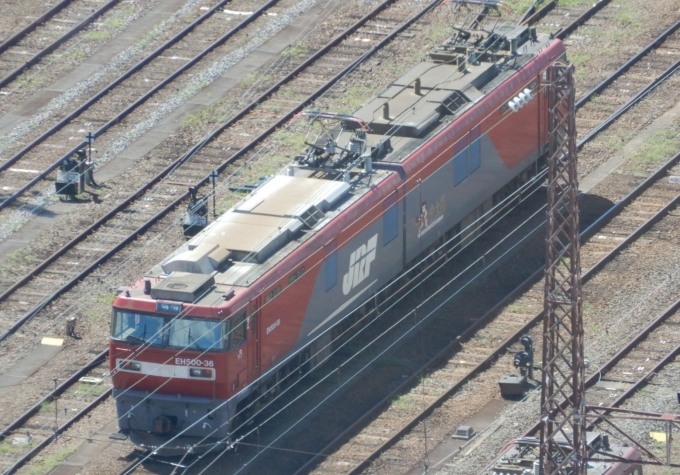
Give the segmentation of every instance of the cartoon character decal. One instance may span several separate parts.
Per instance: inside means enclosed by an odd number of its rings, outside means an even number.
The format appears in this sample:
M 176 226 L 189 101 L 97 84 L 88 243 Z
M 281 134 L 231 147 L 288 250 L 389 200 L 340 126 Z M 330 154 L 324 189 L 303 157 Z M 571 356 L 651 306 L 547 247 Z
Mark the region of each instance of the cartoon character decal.
M 437 224 L 443 220 L 446 209 L 446 198 L 443 193 L 439 198 L 438 202 L 428 207 L 426 199 L 421 201 L 421 213 L 416 219 L 416 225 L 419 226 L 418 233 L 418 239 L 437 225 Z

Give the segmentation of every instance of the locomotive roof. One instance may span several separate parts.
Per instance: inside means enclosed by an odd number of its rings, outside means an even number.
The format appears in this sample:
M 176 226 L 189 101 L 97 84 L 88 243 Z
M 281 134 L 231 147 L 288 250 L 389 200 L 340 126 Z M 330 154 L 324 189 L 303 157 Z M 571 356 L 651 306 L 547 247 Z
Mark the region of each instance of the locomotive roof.
M 538 42 L 534 31 L 523 27 L 500 25 L 493 31 L 460 31 L 360 108 L 353 115 L 319 114 L 316 120 L 339 119 L 341 124 L 326 130 L 326 136 L 317 138 L 293 164 L 268 180 L 147 274 L 153 281 L 150 298 L 161 298 L 214 306 L 234 295 L 234 288 L 247 287 L 377 185 L 394 173 L 385 164 L 401 162 L 420 146 L 531 60 L 544 44 Z M 369 174 L 368 156 L 375 165 Z M 136 290 L 134 297 L 148 298 Z
M 368 146 L 375 146 L 389 138 L 392 151 L 380 158 L 381 162 L 400 163 L 410 156 L 412 152 L 491 92 L 504 81 L 527 64 L 545 45 L 550 38 L 546 35 L 537 36 L 534 30 L 524 26 L 498 25 L 493 32 L 481 31 L 461 31 L 431 52 L 426 59 L 416 65 L 361 107 L 354 115 L 363 120 L 369 125 Z
M 310 170 L 295 170 L 295 175 L 275 175 L 231 209 L 219 217 L 203 231 L 150 271 L 146 276 L 158 278 L 151 291 L 151 297 L 188 302 L 210 306 L 217 305 L 233 287 L 248 287 L 266 272 L 327 224 L 335 217 L 393 172 L 377 170 L 374 174 L 351 173 L 347 183 L 341 173 L 332 178 L 329 173 Z M 201 285 L 196 284 L 195 274 L 205 275 Z M 204 291 L 213 284 L 216 290 L 204 295 Z

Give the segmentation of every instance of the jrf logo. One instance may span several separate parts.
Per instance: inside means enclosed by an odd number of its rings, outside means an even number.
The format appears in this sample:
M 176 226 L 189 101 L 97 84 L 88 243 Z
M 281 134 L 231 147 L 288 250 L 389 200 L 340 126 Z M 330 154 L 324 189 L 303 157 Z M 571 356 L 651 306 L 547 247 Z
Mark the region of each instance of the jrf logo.
M 376 254 L 377 234 L 369 239 L 367 243 L 362 245 L 351 254 L 348 272 L 343 276 L 343 294 L 346 295 L 369 276 L 370 272 L 370 265 L 375 259 Z

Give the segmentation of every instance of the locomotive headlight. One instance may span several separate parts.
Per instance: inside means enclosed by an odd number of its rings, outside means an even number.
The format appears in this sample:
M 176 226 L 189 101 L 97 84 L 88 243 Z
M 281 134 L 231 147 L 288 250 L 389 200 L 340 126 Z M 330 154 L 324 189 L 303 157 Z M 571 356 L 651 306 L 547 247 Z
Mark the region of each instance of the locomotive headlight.
M 119 360 L 118 365 L 119 369 L 127 371 L 133 371 L 137 372 L 141 371 L 141 363 L 133 361 Z
M 213 369 L 191 368 L 190 367 L 189 372 L 190 377 L 211 379 L 213 376 Z

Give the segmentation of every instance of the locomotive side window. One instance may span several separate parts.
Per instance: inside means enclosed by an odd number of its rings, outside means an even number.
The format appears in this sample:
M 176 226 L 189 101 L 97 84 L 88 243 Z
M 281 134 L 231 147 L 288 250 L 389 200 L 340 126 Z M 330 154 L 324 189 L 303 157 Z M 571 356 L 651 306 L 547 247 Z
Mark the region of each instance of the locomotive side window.
M 280 293 L 282 289 L 281 290 L 281 285 L 277 285 L 276 288 L 271 291 L 265 296 L 264 303 L 266 304 Z
M 302 267 L 299 269 L 294 273 L 289 276 L 288 283 L 290 285 L 298 279 L 303 275 L 305 271 L 305 267 Z
M 481 167 L 481 145 L 480 128 L 481 127 L 477 126 L 470 131 L 469 162 L 469 169 L 470 173 L 472 173 Z
M 325 288 L 326 292 L 332 289 L 337 283 L 337 254 L 338 253 L 334 252 L 328 256 L 324 264 L 325 282 Z
M 242 344 L 246 339 L 246 312 L 244 311 L 232 321 L 232 325 L 230 333 L 230 341 L 229 348 L 233 350 Z
M 466 179 L 468 175 L 468 159 L 467 148 L 454 157 L 454 185 L 459 185 L 462 181 Z
M 468 149 L 467 144 L 468 136 L 466 135 L 454 144 L 454 156 L 453 160 L 454 176 L 454 186 L 456 186 L 468 177 Z

